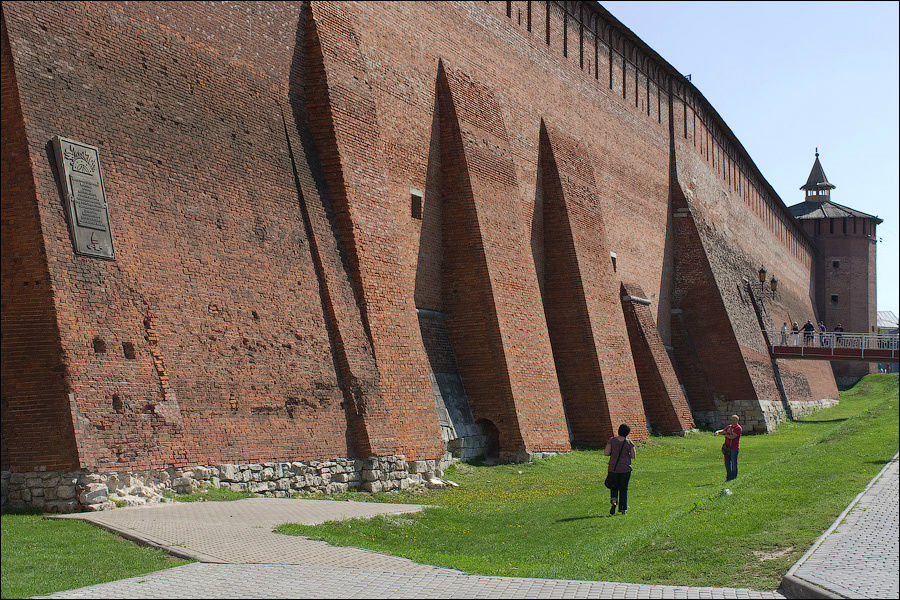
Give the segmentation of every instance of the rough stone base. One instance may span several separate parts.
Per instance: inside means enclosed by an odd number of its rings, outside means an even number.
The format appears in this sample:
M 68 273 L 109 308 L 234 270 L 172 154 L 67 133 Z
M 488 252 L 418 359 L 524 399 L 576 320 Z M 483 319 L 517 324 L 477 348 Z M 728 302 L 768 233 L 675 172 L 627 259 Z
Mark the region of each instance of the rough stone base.
M 789 401 L 792 414 L 794 418 L 805 416 L 826 408 L 837 405 L 840 402 L 836 399 L 826 399 L 828 398 L 814 401 Z M 771 415 L 772 424 L 770 429 L 788 419 L 782 403 L 773 401 L 768 404 L 772 405 L 767 409 L 765 408 L 767 415 Z
M 487 438 L 483 435 L 472 435 L 464 438 L 449 439 L 446 443 L 447 452 L 454 458 L 461 460 L 469 460 L 484 455 L 487 447 Z
M 736 414 L 740 417 L 740 421 L 745 433 L 766 433 L 774 430 L 777 425 L 789 419 L 781 400 L 739 400 L 730 402 L 716 401 L 719 411 L 693 411 L 694 420 L 698 427 L 705 429 L 718 430 L 730 423 L 730 416 Z M 815 401 L 790 401 L 791 412 L 795 418 L 809 414 L 838 404 L 838 400 L 832 399 L 823 399 Z
M 722 417 L 719 411 L 698 411 L 692 411 L 695 424 L 699 429 L 710 430 L 718 430 L 722 421 Z
M 87 509 L 100 510 L 165 501 L 163 494 L 169 492 L 185 494 L 206 488 L 222 488 L 274 497 L 287 497 L 297 493 L 334 493 L 352 490 L 375 492 L 407 489 L 424 486 L 441 487 L 445 461 L 426 460 L 407 462 L 403 455 L 364 459 L 338 459 L 316 461 L 270 462 L 255 464 L 225 464 L 179 469 L 158 469 L 145 471 L 96 473 L 85 471 L 68 472 L 50 471 L 22 473 L 2 471 L 2 510 L 37 509 L 47 512 L 70 512 Z

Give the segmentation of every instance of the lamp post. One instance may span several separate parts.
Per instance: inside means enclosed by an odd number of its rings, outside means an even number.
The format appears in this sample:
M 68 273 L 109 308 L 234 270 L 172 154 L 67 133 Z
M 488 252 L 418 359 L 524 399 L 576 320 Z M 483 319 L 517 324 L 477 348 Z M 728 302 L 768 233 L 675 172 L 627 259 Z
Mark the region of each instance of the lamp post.
M 773 276 L 770 280 L 770 288 L 772 292 L 773 298 L 774 299 L 775 298 L 775 294 L 777 287 L 777 281 Z
M 766 271 L 764 267 L 760 267 L 758 274 L 760 285 L 760 289 L 762 290 L 764 289 L 763 285 L 765 281 L 766 277 Z

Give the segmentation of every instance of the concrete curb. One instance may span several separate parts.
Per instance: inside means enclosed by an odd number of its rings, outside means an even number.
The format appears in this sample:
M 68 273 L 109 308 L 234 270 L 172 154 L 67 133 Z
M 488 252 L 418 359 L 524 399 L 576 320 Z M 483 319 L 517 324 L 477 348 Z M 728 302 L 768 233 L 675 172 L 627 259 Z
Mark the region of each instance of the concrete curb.
M 797 576 L 796 572 L 805 562 L 821 545 L 827 538 L 843 521 L 851 510 L 857 505 L 859 501 L 881 478 L 884 474 L 900 456 L 899 452 L 894 456 L 845 509 L 825 532 L 819 537 L 805 554 L 791 567 L 782 580 L 779 591 L 788 598 L 843 599 L 845 596 Z

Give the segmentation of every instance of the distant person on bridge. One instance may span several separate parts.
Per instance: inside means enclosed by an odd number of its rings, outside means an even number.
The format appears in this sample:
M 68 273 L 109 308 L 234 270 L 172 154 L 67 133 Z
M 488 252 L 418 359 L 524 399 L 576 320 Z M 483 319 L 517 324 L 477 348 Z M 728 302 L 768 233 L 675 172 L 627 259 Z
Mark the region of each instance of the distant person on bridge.
M 715 432 L 715 436 L 721 434 L 726 438 L 722 448 L 724 456 L 726 475 L 726 482 L 735 479 L 738 474 L 738 462 L 739 440 L 742 434 L 742 428 L 739 424 L 739 419 L 738 415 L 731 415 L 731 424 L 724 428 Z
M 839 324 L 834 328 L 836 343 L 836 345 L 841 346 L 842 344 L 842 333 L 844 329 L 841 323 L 837 323 Z
M 793 346 L 799 346 L 799 327 L 797 322 L 793 322 L 791 330 L 792 342 Z
M 815 327 L 809 319 L 803 326 L 804 336 L 804 346 L 810 345 L 814 339 L 815 335 Z
M 784 322 L 781 329 L 781 345 L 787 345 L 787 340 L 788 336 L 787 331 L 787 324 L 788 323 Z
M 827 329 L 825 323 L 821 321 L 819 322 L 820 340 L 820 346 L 823 347 L 827 345 Z

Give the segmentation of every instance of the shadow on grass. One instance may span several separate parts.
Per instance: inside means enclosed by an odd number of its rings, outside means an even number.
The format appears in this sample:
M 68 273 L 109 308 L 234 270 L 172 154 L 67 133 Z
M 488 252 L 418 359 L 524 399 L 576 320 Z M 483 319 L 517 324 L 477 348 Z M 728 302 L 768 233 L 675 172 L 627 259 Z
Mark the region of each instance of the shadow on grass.
M 2 514 L 5 515 L 32 515 L 39 516 L 45 513 L 41 509 L 33 508 L 12 508 L 10 509 L 3 509 Z
M 802 424 L 810 424 L 833 423 L 842 422 L 847 420 L 847 418 L 837 418 L 833 419 L 815 420 L 810 419 L 796 420 L 792 422 Z
M 604 514 L 602 515 L 597 515 L 576 517 L 572 517 L 560 519 L 556 521 L 557 523 L 570 522 L 589 519 L 605 518 L 609 518 L 611 515 Z
M 866 465 L 867 464 L 880 465 L 885 465 L 893 461 L 891 460 L 893 459 L 889 459 L 885 460 L 880 460 L 864 461 Z

